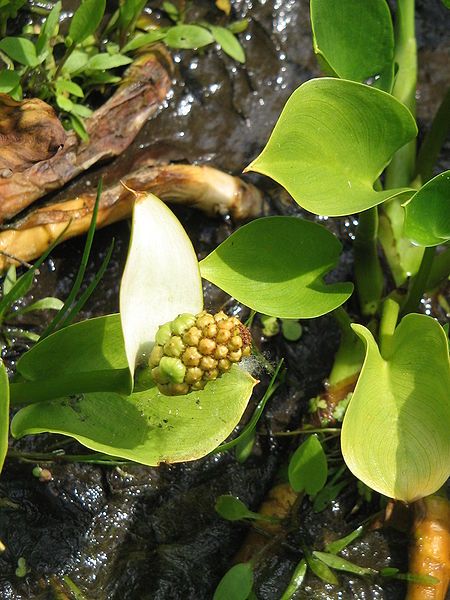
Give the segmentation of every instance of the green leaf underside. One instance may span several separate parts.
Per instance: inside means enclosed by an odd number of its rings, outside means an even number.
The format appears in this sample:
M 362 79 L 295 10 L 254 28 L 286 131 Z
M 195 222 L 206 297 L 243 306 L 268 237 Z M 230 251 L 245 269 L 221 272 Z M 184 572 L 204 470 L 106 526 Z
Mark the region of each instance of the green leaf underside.
M 406 236 L 415 243 L 422 246 L 433 246 L 444 243 L 450 239 L 450 169 L 438 175 L 425 184 L 405 205 L 406 214 L 404 230 Z
M 203 295 L 198 260 L 190 240 L 182 226 L 170 209 L 154 195 L 142 193 L 138 195 L 135 202 L 130 246 L 120 288 L 120 312 L 126 352 L 130 369 L 133 374 L 137 363 L 152 349 L 158 327 L 172 320 L 182 313 L 198 314 L 203 309 Z
M 371 333 L 361 325 L 352 325 L 355 331 L 366 344 L 366 357 L 357 385 L 345 415 L 341 437 L 342 450 L 345 461 L 353 474 L 373 489 L 389 497 L 410 502 L 433 493 L 443 485 L 450 474 L 450 404 L 448 400 L 450 385 L 450 370 L 447 338 L 441 326 L 432 318 L 424 315 L 410 314 L 403 318 L 392 339 L 390 356 L 382 357 Z
M 258 219 L 242 227 L 234 233 L 200 263 L 201 275 L 247 306 L 266 315 L 284 318 L 313 318 L 327 313 L 343 304 L 352 293 L 353 287 L 351 283 L 325 284 L 322 278 L 337 262 L 341 248 L 340 242 L 321 225 L 292 217 L 277 216 Z
M 391 95 L 356 82 L 328 78 L 309 80 L 297 89 L 288 100 L 265 148 L 247 169 L 269 176 L 286 188 L 298 204 L 317 215 L 341 216 L 362 211 L 406 192 L 405 188 L 391 190 L 375 191 L 373 185 L 396 151 L 416 135 L 418 129 L 409 110 Z
M 315 52 L 320 55 L 339 77 L 363 83 L 369 78 L 378 76 L 380 78 L 373 84 L 389 92 L 393 81 L 394 37 L 391 15 L 386 0 L 342 0 L 338 3 L 333 0 L 311 0 L 311 22 L 313 31 Z
M 233 566 L 224 576 L 217 587 L 212 600 L 247 600 L 252 590 L 253 584 L 253 571 L 251 563 L 240 563 Z
M 72 394 L 90 390 L 83 389 L 83 379 L 76 380 L 79 374 L 99 375 L 98 385 L 106 385 L 105 390 L 111 389 L 129 394 L 132 388 L 132 383 L 128 368 L 119 314 L 112 314 L 77 323 L 58 331 L 43 339 L 20 358 L 17 364 L 17 370 L 24 378 L 45 386 L 46 382 L 54 383 L 55 387 L 49 386 L 48 398 L 70 393 L 67 388 L 68 382 L 73 381 Z M 59 395 L 56 378 L 58 378 L 62 385 Z
M 289 463 L 288 472 L 289 483 L 296 492 L 300 492 L 304 490 L 307 494 L 312 495 L 316 494 L 326 483 L 328 471 L 326 457 L 320 442 L 316 435 L 311 435 L 299 446 L 293 455 Z
M 9 384 L 7 372 L 3 362 L 1 362 L 0 367 L 0 472 L 1 472 L 8 448 L 9 422 Z
M 163 462 L 170 463 L 194 460 L 209 453 L 230 434 L 241 418 L 256 382 L 252 377 L 237 366 L 233 366 L 231 370 L 206 386 L 205 390 L 190 393 L 186 396 L 169 397 L 162 395 L 155 386 L 127 397 L 112 393 L 93 393 L 29 405 L 16 414 L 11 425 L 12 435 L 16 437 L 45 432 L 59 433 L 73 437 L 92 450 L 127 459 L 151 466 L 156 466 Z

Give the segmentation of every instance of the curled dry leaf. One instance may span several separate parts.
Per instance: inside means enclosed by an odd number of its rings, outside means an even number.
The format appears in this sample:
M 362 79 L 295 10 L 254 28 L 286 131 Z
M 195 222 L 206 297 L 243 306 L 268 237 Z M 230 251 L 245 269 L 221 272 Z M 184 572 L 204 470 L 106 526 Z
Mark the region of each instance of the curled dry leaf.
M 134 139 L 147 119 L 154 113 L 166 96 L 171 84 L 170 74 L 171 64 L 169 55 L 163 51 L 156 50 L 139 56 L 127 70 L 122 83 L 113 96 L 84 123 L 90 138 L 87 142 L 81 141 L 73 131 L 69 133 L 63 149 L 54 156 L 31 166 L 22 172 L 5 179 L 0 179 L 0 223 L 12 217 L 48 192 L 58 189 L 73 178 L 99 161 L 117 156 L 123 152 Z
M 41 100 L 33 98 L 19 102 L 14 100 L 6 94 L 0 94 L 0 178 L 8 179 L 17 174 L 21 174 L 36 163 L 52 158 L 65 143 L 66 139 L 66 133 L 54 111 L 49 105 Z

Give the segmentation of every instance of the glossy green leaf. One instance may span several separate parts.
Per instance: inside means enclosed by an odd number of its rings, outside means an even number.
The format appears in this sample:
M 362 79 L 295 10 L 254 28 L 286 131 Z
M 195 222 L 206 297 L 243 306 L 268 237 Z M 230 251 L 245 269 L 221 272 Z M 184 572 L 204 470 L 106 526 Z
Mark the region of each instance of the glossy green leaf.
M 328 543 L 325 548 L 327 552 L 332 554 L 336 554 L 340 552 L 356 539 L 360 537 L 364 531 L 364 526 L 360 526 L 346 536 Z
M 218 497 L 215 505 L 215 509 L 218 514 L 225 519 L 231 521 L 235 521 L 245 519 L 265 521 L 273 522 L 278 520 L 278 519 L 251 511 L 247 507 L 240 499 L 231 495 L 222 495 Z
M 9 424 L 9 384 L 7 372 L 3 362 L 0 362 L 0 472 L 1 472 L 8 448 Z
M 33 398 L 50 399 L 67 394 L 103 390 L 109 390 L 124 393 L 131 393 L 132 385 L 127 363 L 119 315 L 113 314 L 84 321 L 62 329 L 45 338 L 24 354 L 17 363 L 17 370 L 26 380 L 37 383 L 34 387 L 26 383 L 12 383 L 12 397 L 18 401 L 19 395 L 23 401 L 27 401 L 27 396 L 34 388 Z
M 253 585 L 253 571 L 251 563 L 240 563 L 235 565 L 224 575 L 214 593 L 213 600 L 247 600 L 247 599 L 251 593 Z
M 298 564 L 295 569 L 291 579 L 286 589 L 281 596 L 280 600 L 290 600 L 295 597 L 296 593 L 300 588 L 305 578 L 307 570 L 307 563 L 305 559 L 302 559 Z
M 190 240 L 182 226 L 169 208 L 155 196 L 149 193 L 138 194 L 134 205 L 132 232 L 128 256 L 122 279 L 120 291 L 120 309 L 126 352 L 130 369 L 133 374 L 137 363 L 152 348 L 158 327 L 174 319 L 181 313 L 199 314 L 203 307 L 203 296 L 198 261 Z
M 209 28 L 214 38 L 214 39 L 225 53 L 235 60 L 241 63 L 245 63 L 245 53 L 243 48 L 236 36 L 227 28 L 216 26 L 209 26 Z
M 429 181 L 404 205 L 406 212 L 404 230 L 405 236 L 417 244 L 423 246 L 435 246 L 450 240 L 450 169 L 438 175 Z
M 254 310 L 267 315 L 285 318 L 312 318 L 329 312 L 344 303 L 352 293 L 353 287 L 351 283 L 324 284 L 323 277 L 337 262 L 341 247 L 340 242 L 326 228 L 312 222 L 290 217 L 280 217 L 259 218 L 237 230 L 200 263 L 202 276 Z
M 308 555 L 306 558 L 308 566 L 314 574 L 322 580 L 333 585 L 338 585 L 339 581 L 336 576 L 330 568 L 322 561 L 312 555 Z
M 155 467 L 162 462 L 172 463 L 198 459 L 216 448 L 233 430 L 241 418 L 256 382 L 249 374 L 235 366 L 229 372 L 209 383 L 204 390 L 183 396 L 171 397 L 162 395 L 155 386 L 127 397 L 112 393 L 97 393 L 73 395 L 69 397 L 27 406 L 16 413 L 11 426 L 12 433 L 15 437 L 44 432 L 60 433 L 72 437 L 93 450 Z
M 327 78 L 309 80 L 297 89 L 288 100 L 265 148 L 247 169 L 270 176 L 287 189 L 297 203 L 313 213 L 332 216 L 337 216 L 360 212 L 405 192 L 405 188 L 375 191 L 373 185 L 388 163 L 396 150 L 415 137 L 417 129 L 414 119 L 406 107 L 389 94 L 356 82 Z
M 294 453 L 289 463 L 288 472 L 289 483 L 293 489 L 297 492 L 305 491 L 308 495 L 314 495 L 322 489 L 326 482 L 328 473 L 327 462 L 326 456 L 317 435 L 310 435 L 297 449 Z
M 197 25 L 177 25 L 170 28 L 165 38 L 165 43 L 170 47 L 184 49 L 196 49 L 212 43 L 214 39 L 210 32 L 206 29 Z
M 82 89 L 79 85 L 72 81 L 60 78 L 55 82 L 55 86 L 58 93 L 66 92 L 70 94 L 81 98 L 84 97 L 84 93 Z
M 344 459 L 353 474 L 373 489 L 389 497 L 410 502 L 433 493 L 441 487 L 450 475 L 450 405 L 448 396 L 450 387 L 450 370 L 448 345 L 444 330 L 437 321 L 425 315 L 409 314 L 401 322 L 395 331 L 384 357 L 380 353 L 372 334 L 362 325 L 352 325 L 366 345 L 366 355 L 362 370 L 343 422 L 341 441 Z
M 73 44 L 79 44 L 91 35 L 94 34 L 100 24 L 104 14 L 106 5 L 106 0 L 83 0 L 74 14 L 71 21 L 69 29 L 68 36 Z
M 88 61 L 85 67 L 86 70 L 103 70 L 115 68 L 121 66 L 128 64 L 132 62 L 132 58 L 119 54 L 115 54 L 111 55 L 107 53 L 100 53 L 91 57 Z
M 36 43 L 36 51 L 37 55 L 41 55 L 45 51 L 49 44 L 50 39 L 56 35 L 58 31 L 59 27 L 59 19 L 62 6 L 62 2 L 59 0 L 55 4 L 45 20 L 40 32 L 38 39 Z
M 341 557 L 328 553 L 315 551 L 313 554 L 314 556 L 323 562 L 328 566 L 337 570 L 343 571 L 362 576 L 368 576 L 373 575 L 377 573 L 374 569 L 361 567 Z
M 19 85 L 20 81 L 20 75 L 16 71 L 10 70 L 2 70 L 0 73 L 0 93 L 8 93 L 15 89 Z
M 26 38 L 20 37 L 4 37 L 0 42 L 0 50 L 4 51 L 11 59 L 23 65 L 33 67 L 37 66 L 39 63 L 36 53 L 35 45 L 31 41 Z
M 123 47 L 122 52 L 126 53 L 130 51 L 138 49 L 156 42 L 162 39 L 166 36 L 166 30 L 152 30 L 150 32 L 138 35 L 132 39 Z
M 314 50 L 338 77 L 363 83 L 370 78 L 376 78 L 373 85 L 390 92 L 393 81 L 394 35 L 390 10 L 385 0 L 339 0 L 311 0 L 311 23 L 313 32 Z

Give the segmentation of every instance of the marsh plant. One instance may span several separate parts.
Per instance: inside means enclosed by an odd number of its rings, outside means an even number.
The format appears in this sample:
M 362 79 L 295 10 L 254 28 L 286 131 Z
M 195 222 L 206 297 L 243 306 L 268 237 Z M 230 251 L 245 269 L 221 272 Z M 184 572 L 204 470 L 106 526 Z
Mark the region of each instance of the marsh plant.
M 353 376 L 358 382 L 347 404 L 340 434 L 342 454 L 348 468 L 366 488 L 407 504 L 438 492 L 450 475 L 449 345 L 447 333 L 436 319 L 418 312 L 421 296 L 448 278 L 450 271 L 450 171 L 433 176 L 433 167 L 448 123 L 449 111 L 440 110 L 416 157 L 415 91 L 417 66 L 413 0 L 397 0 L 395 28 L 386 0 L 373 0 L 368 11 L 365 0 L 311 0 L 311 17 L 315 52 L 327 76 L 304 83 L 290 97 L 264 150 L 247 169 L 276 179 L 302 208 L 315 215 L 338 217 L 355 213 L 358 222 L 354 244 L 355 285 L 350 282 L 327 283 L 325 277 L 337 265 L 342 248 L 338 239 L 324 226 L 308 219 L 283 216 L 262 217 L 241 227 L 200 263 L 184 230 L 171 211 L 151 194 L 136 194 L 129 253 L 120 289 L 120 313 L 71 324 L 44 336 L 17 364 L 18 377 L 10 384 L 2 369 L 2 454 L 6 456 L 8 432 L 8 402 L 19 408 L 10 425 L 14 438 L 48 431 L 71 436 L 94 451 L 150 465 L 197 459 L 217 449 L 239 422 L 257 382 L 238 360 L 220 371 L 217 338 L 224 315 L 205 318 L 201 280 L 202 276 L 257 313 L 286 320 L 311 319 L 330 313 L 341 327 L 341 342 L 328 382 L 333 386 Z M 288 476 L 294 489 L 316 498 L 331 477 L 322 443 L 324 433 L 308 435 L 292 458 Z M 336 550 L 308 556 L 297 568 L 300 585 L 307 567 L 335 582 L 333 569 L 355 571 L 336 556 L 345 543 Z M 252 568 L 248 563 L 236 567 L 219 586 L 215 598 L 230 598 L 229 589 L 240 590 L 234 600 L 251 596 Z M 225 359 L 250 344 L 240 324 L 234 320 L 230 329 L 235 347 L 227 346 Z M 362 322 L 354 324 L 343 307 L 356 288 Z M 391 272 L 385 278 L 380 263 L 380 247 Z M 206 357 L 201 374 L 193 369 Z

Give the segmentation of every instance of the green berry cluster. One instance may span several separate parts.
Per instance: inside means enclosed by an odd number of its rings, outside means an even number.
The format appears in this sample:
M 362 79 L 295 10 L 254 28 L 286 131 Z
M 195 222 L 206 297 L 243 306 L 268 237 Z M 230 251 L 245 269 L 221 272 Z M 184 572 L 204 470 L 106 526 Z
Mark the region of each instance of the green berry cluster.
M 166 395 L 183 395 L 193 391 L 203 389 L 207 382 L 215 379 L 230 369 L 233 363 L 237 363 L 251 352 L 251 338 L 249 330 L 235 316 L 229 317 L 222 310 L 214 315 L 204 311 L 195 316 L 185 313 L 178 316 L 175 320 L 160 327 L 156 335 L 156 341 L 149 358 L 149 365 L 152 370 L 152 377 L 161 392 Z

